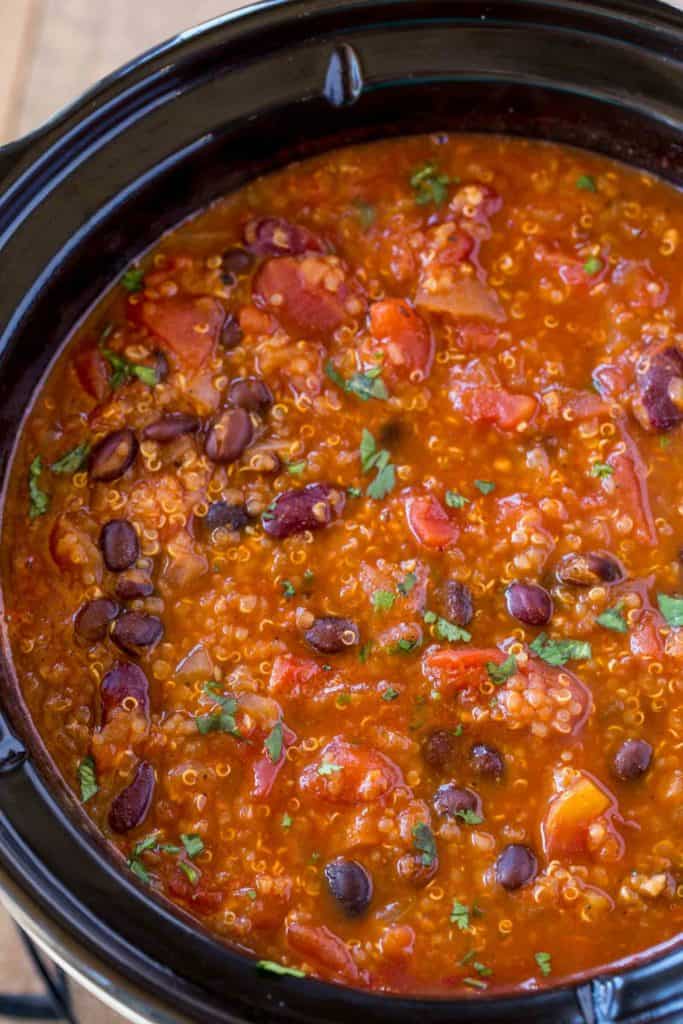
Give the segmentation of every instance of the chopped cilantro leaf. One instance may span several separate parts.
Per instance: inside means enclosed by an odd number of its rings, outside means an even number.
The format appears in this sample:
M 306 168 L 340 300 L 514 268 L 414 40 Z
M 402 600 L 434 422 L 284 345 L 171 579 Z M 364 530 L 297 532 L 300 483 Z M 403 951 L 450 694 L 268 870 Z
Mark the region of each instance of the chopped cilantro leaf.
M 136 843 L 133 849 L 133 858 L 138 858 L 143 852 L 154 849 L 158 844 L 158 833 L 155 832 L 144 838 Z
M 256 890 L 252 888 L 247 888 L 246 893 L 247 897 L 252 901 L 255 901 L 257 898 L 257 894 Z
M 470 921 L 470 913 L 468 907 L 454 898 L 452 908 L 450 915 L 450 922 L 457 925 L 461 931 L 465 931 L 469 929 Z
M 296 590 L 291 581 L 285 579 L 281 581 L 282 592 L 284 597 L 289 600 L 296 595 Z
M 417 581 L 417 575 L 413 572 L 409 572 L 402 581 L 397 584 L 397 589 L 402 596 L 407 596 L 413 589 Z
M 121 279 L 121 283 L 124 289 L 130 293 L 135 293 L 143 289 L 144 272 L 140 269 L 133 269 L 126 270 Z
M 427 610 L 423 614 L 424 621 L 430 625 L 434 625 L 436 634 L 441 638 L 451 642 L 469 642 L 472 637 L 468 631 L 431 611 Z
M 658 608 L 669 626 L 676 628 L 683 626 L 683 597 L 663 594 L 657 594 Z
M 364 427 L 362 433 L 360 446 L 361 468 L 364 473 L 369 472 L 374 466 L 377 454 L 377 448 L 375 439 L 372 433 Z
M 352 498 L 358 498 L 362 496 L 362 490 L 354 486 L 348 486 L 347 489 L 347 494 Z
M 338 707 L 345 707 L 351 704 L 352 699 L 350 694 L 346 693 L 340 693 L 337 697 L 335 702 Z
M 466 977 L 463 979 L 463 983 L 473 988 L 484 990 L 488 987 L 487 983 L 477 978 L 470 977 Z
M 180 838 L 188 857 L 193 858 L 202 853 L 205 847 L 203 841 L 199 835 L 193 833 L 191 834 L 181 834 Z
M 552 666 L 559 667 L 571 660 L 589 660 L 592 656 L 592 651 L 590 643 L 571 639 L 565 640 L 554 640 L 548 637 L 546 633 L 541 633 L 530 646 L 531 650 L 538 656 Z
M 353 394 L 361 400 L 366 402 L 370 399 L 386 400 L 389 396 L 386 386 L 381 377 L 382 365 L 378 364 L 352 374 L 348 381 L 341 376 L 329 359 L 325 366 L 325 373 L 332 382 L 345 392 Z
M 412 832 L 415 850 L 421 854 L 421 863 L 425 866 L 431 866 L 435 861 L 437 854 L 437 849 L 433 833 L 426 823 L 420 822 L 413 828 Z
M 546 952 L 538 952 L 534 954 L 535 960 L 543 976 L 547 976 L 550 975 L 552 968 L 551 955 Z
M 329 776 L 343 771 L 341 766 L 330 762 L 322 762 L 318 768 L 318 774 L 321 776 Z
M 138 879 L 145 884 L 150 884 L 150 876 L 146 868 L 142 862 L 136 858 L 134 856 L 128 860 L 128 866 Z
M 472 966 L 480 977 L 487 977 L 493 974 L 492 968 L 474 959 Z
M 417 205 L 426 205 L 433 202 L 436 207 L 441 206 L 447 198 L 448 194 L 447 186 L 452 183 L 456 183 L 457 179 L 451 179 L 446 175 L 440 172 L 436 164 L 431 162 L 427 162 L 415 170 L 410 178 L 410 185 L 415 194 L 415 201 Z
M 306 973 L 299 969 L 284 966 L 275 962 L 268 960 L 259 960 L 256 966 L 260 970 L 282 976 L 291 976 L 297 978 L 302 978 L 306 977 Z
M 597 191 L 596 185 L 594 179 L 588 175 L 580 175 L 576 181 L 576 187 L 581 190 L 593 192 Z
M 454 490 L 447 490 L 445 496 L 446 505 L 451 508 L 460 509 L 470 502 L 470 500 Z
M 396 595 L 391 592 L 386 590 L 378 589 L 373 592 L 371 599 L 372 604 L 375 611 L 386 611 L 391 610 L 396 600 Z
M 500 665 L 493 662 L 487 662 L 486 667 L 489 677 L 494 684 L 500 685 L 517 672 L 517 662 L 514 656 L 510 654 Z
M 135 377 L 150 387 L 154 387 L 160 382 L 156 370 L 152 367 L 134 363 L 100 344 L 100 352 L 110 365 L 112 370 L 109 380 L 111 388 L 116 390 L 131 379 Z
M 392 490 L 395 485 L 395 469 L 393 465 L 389 464 L 381 468 L 375 479 L 369 486 L 367 490 L 367 495 L 374 500 L 382 500 Z
M 196 886 L 200 876 L 198 869 L 192 864 L 184 860 L 179 860 L 178 863 L 179 868 L 183 871 L 191 885 Z
M 50 498 L 48 494 L 40 488 L 39 481 L 42 470 L 42 461 L 40 456 L 36 456 L 33 460 L 29 468 L 29 479 L 28 483 L 29 497 L 29 518 L 32 520 L 45 514 L 48 510 L 50 502 Z
M 99 790 L 96 774 L 95 762 L 91 756 L 86 756 L 80 763 L 77 770 L 80 788 L 82 802 L 86 802 L 92 798 Z
M 596 620 L 598 624 L 607 629 L 620 633 L 628 633 L 628 626 L 623 614 L 621 604 L 614 607 L 609 608 L 599 615 Z
M 293 820 L 291 816 L 286 812 L 282 816 L 281 822 L 281 826 L 285 829 L 289 829 L 293 824 Z
M 305 459 L 303 459 L 293 462 L 287 464 L 287 471 L 292 475 L 296 476 L 300 476 L 304 471 L 306 467 L 307 463 Z
M 459 810 L 455 812 L 455 816 L 460 819 L 466 824 L 471 825 L 477 825 L 483 823 L 483 818 L 470 809 L 465 809 L 463 810 Z
M 601 479 L 610 477 L 614 474 L 614 470 L 611 465 L 601 462 L 595 462 L 591 468 L 591 476 Z
M 82 468 L 87 461 L 90 450 L 90 446 L 84 443 L 67 452 L 59 459 L 50 466 L 51 470 L 57 474 L 74 474 Z
M 270 760 L 274 763 L 279 762 L 282 756 L 283 750 L 283 729 L 281 721 L 276 721 L 264 743 L 264 747 Z
M 359 660 L 362 664 L 366 663 L 369 657 L 372 650 L 372 644 L 369 642 L 363 644 L 359 650 Z
M 225 732 L 231 734 L 237 738 L 242 738 L 235 720 L 234 715 L 238 707 L 238 703 L 234 698 L 221 696 L 218 690 L 218 683 L 211 681 L 205 684 L 204 690 L 220 707 L 217 711 L 195 717 L 198 731 L 203 735 L 213 732 Z
M 386 702 L 390 702 L 398 698 L 400 694 L 398 690 L 390 686 L 383 691 L 381 699 Z
M 603 263 L 599 258 L 592 256 L 584 263 L 583 269 L 588 276 L 593 276 L 600 272 L 603 268 Z
M 412 638 L 406 637 L 401 637 L 396 643 L 390 646 L 389 653 L 393 654 L 402 653 L 402 654 L 409 653 L 417 649 L 421 646 L 421 641 L 419 637 Z
M 474 485 L 483 495 L 487 495 L 493 491 L 494 491 L 495 487 L 496 486 L 494 482 L 485 480 L 475 480 Z
M 354 203 L 362 228 L 366 231 L 374 224 L 376 217 L 376 210 L 373 205 L 357 198 Z

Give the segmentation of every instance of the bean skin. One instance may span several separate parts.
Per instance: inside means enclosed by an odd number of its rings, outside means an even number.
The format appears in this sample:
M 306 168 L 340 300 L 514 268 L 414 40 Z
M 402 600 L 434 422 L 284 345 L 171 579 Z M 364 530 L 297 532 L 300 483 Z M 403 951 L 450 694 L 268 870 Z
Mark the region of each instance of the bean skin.
M 253 439 L 253 425 L 248 412 L 240 408 L 231 408 L 222 413 L 210 429 L 206 439 L 205 448 L 206 454 L 211 461 L 222 464 L 229 464 L 235 462 L 247 448 Z
M 455 579 L 446 583 L 446 605 L 447 617 L 458 626 L 465 627 L 469 625 L 472 620 L 474 612 L 471 592 L 465 584 Z
M 510 844 L 504 848 L 495 863 L 495 873 L 498 883 L 508 890 L 515 890 L 531 882 L 536 876 L 538 869 L 538 864 L 535 854 L 527 846 L 520 844 Z
M 495 747 L 482 743 L 472 745 L 470 752 L 470 761 L 475 771 L 481 776 L 497 779 L 501 777 L 504 771 L 504 760 L 502 755 Z
M 373 891 L 373 884 L 370 874 L 359 862 L 339 857 L 325 865 L 324 875 L 331 893 L 349 917 L 358 917 L 366 911 L 372 899 Z
M 228 314 L 221 330 L 220 339 L 220 343 L 226 351 L 231 351 L 238 347 L 242 341 L 243 337 L 243 332 L 237 319 L 232 314 Z
M 116 583 L 116 595 L 121 601 L 126 601 L 149 597 L 153 594 L 154 590 L 153 583 L 143 571 L 133 569 L 118 576 Z
M 327 484 L 310 484 L 303 488 L 286 491 L 281 493 L 263 515 L 262 520 L 264 531 L 271 537 L 281 539 L 310 530 L 315 531 L 325 527 L 342 514 L 345 506 L 345 494 Z
M 89 476 L 92 481 L 101 482 L 110 482 L 120 477 L 132 466 L 138 453 L 139 445 L 133 431 L 127 428 L 110 433 L 94 446 L 90 454 L 89 463 Z
M 349 619 L 333 616 L 317 618 L 313 624 L 304 634 L 308 644 L 316 650 L 323 653 L 338 653 L 358 645 L 360 641 L 359 631 L 357 625 Z
M 632 781 L 644 775 L 650 767 L 653 751 L 651 744 L 641 739 L 630 739 L 623 742 L 614 756 L 613 767 L 614 774 L 623 781 Z
M 149 699 L 149 685 L 146 675 L 138 665 L 128 662 L 117 662 L 105 675 L 100 683 L 101 720 L 103 728 L 108 722 L 114 710 L 123 706 L 136 705 L 148 719 L 150 710 Z
M 452 732 L 442 729 L 431 732 L 422 745 L 422 756 L 425 762 L 432 768 L 436 770 L 444 770 L 449 766 L 455 756 L 457 746 L 456 739 Z
M 650 428 L 659 431 L 669 431 L 683 422 L 683 355 L 675 345 L 646 358 L 647 364 L 646 369 L 636 374 L 643 409 Z
M 91 600 L 82 605 L 74 618 L 74 628 L 75 634 L 78 639 L 87 643 L 99 642 L 105 639 L 110 625 L 116 618 L 119 613 L 119 605 L 110 598 L 103 597 Z
M 146 817 L 152 802 L 155 785 L 155 776 L 153 766 L 147 762 L 141 762 L 138 766 L 133 780 L 112 802 L 108 816 L 108 820 L 111 830 L 119 834 L 126 833 L 142 823 Z
M 478 795 L 473 791 L 463 787 L 459 787 L 452 783 L 448 783 L 439 787 L 434 798 L 434 808 L 437 813 L 445 817 L 457 818 L 466 812 L 470 812 L 481 817 L 481 801 Z
M 245 504 L 233 504 L 221 500 L 210 504 L 205 516 L 199 520 L 203 530 L 210 532 L 219 528 L 225 528 L 231 531 L 239 531 L 248 525 L 251 520 Z
M 180 412 L 172 412 L 166 414 L 146 427 L 143 432 L 143 437 L 160 443 L 167 443 L 179 437 L 196 432 L 200 426 L 200 421 L 198 417 Z
M 111 635 L 113 642 L 125 652 L 135 655 L 141 653 L 141 649 L 151 647 L 158 643 L 164 632 L 162 621 L 155 616 L 137 612 L 125 612 L 116 622 L 112 630 Z
M 553 602 L 549 593 L 540 584 L 513 582 L 506 590 L 506 602 L 508 611 L 510 615 L 527 625 L 534 626 L 541 626 L 549 623 L 553 613 Z
M 228 401 L 232 405 L 250 412 L 254 412 L 263 415 L 270 409 L 274 402 L 273 394 L 264 380 L 258 377 L 248 377 L 244 378 L 237 378 L 230 383 L 228 390 Z
M 221 276 L 224 283 L 230 285 L 234 284 L 238 276 L 246 274 L 254 264 L 254 255 L 246 249 L 241 247 L 235 247 L 224 252 L 222 257 L 221 272 Z
M 261 256 L 301 255 L 306 252 L 323 252 L 323 246 L 319 239 L 305 227 L 293 224 L 279 218 L 260 218 L 250 220 L 245 227 L 244 237 L 247 245 L 252 252 Z
M 624 579 L 625 574 L 620 564 L 612 555 L 596 552 L 590 552 L 585 554 L 573 553 L 566 556 L 561 560 L 556 569 L 556 576 L 560 582 L 577 586 L 586 587 L 596 586 L 601 583 L 615 583 Z
M 100 546 L 107 568 L 113 572 L 121 572 L 131 567 L 138 559 L 140 553 L 138 537 L 134 527 L 129 521 L 121 519 L 108 521 L 103 527 L 100 534 Z

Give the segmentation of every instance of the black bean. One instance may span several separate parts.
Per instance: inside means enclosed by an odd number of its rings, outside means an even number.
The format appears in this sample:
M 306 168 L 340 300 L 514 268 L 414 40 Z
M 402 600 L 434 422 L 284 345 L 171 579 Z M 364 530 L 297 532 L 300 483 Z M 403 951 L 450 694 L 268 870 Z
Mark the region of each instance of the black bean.
M 116 594 L 121 600 L 126 601 L 149 597 L 154 593 L 154 587 L 152 582 L 146 574 L 140 570 L 131 570 L 118 576 L 116 583 Z
M 465 584 L 456 580 L 446 583 L 446 603 L 447 617 L 459 626 L 466 627 L 473 620 L 473 602 L 471 592 Z
M 243 332 L 237 319 L 232 314 L 228 314 L 222 326 L 220 337 L 220 343 L 226 351 L 231 351 L 239 346 L 243 338 Z
M 613 583 L 621 581 L 625 576 L 624 570 L 616 558 L 608 554 L 596 552 L 572 553 L 563 557 L 556 568 L 556 575 L 559 581 L 563 583 L 586 587 L 595 586 L 601 583 Z
M 112 802 L 108 817 L 109 826 L 115 833 L 126 833 L 142 823 L 146 817 L 152 801 L 155 784 L 155 776 L 153 766 L 147 762 L 141 762 L 138 766 L 133 780 Z
M 118 618 L 111 632 L 112 640 L 123 650 L 130 654 L 135 655 L 140 653 L 142 649 L 155 645 L 162 638 L 164 630 L 161 620 L 155 616 L 139 612 L 130 611 L 125 613 Z
M 203 531 L 212 533 L 215 529 L 222 528 L 232 531 L 238 531 L 244 529 L 251 521 L 245 504 L 234 504 L 221 500 L 210 503 L 205 516 L 195 521 L 199 523 Z
M 119 572 L 127 569 L 137 561 L 140 552 L 138 537 L 134 527 L 129 521 L 121 519 L 108 521 L 103 527 L 100 534 L 100 545 L 106 566 L 110 571 Z
M 229 285 L 234 283 L 238 276 L 246 274 L 251 268 L 255 262 L 253 254 L 244 248 L 240 247 L 235 247 L 226 251 L 222 256 L 221 271 L 223 282 Z
M 148 718 L 149 714 L 149 685 L 146 675 L 139 666 L 129 662 L 117 662 L 104 676 L 100 685 L 101 710 L 102 726 L 106 725 L 115 709 L 124 706 L 131 711 L 136 705 Z
M 88 643 L 100 642 L 106 638 L 110 623 L 116 618 L 119 612 L 118 603 L 109 598 L 103 597 L 88 601 L 78 611 L 74 620 L 74 630 L 77 637 Z
M 470 812 L 481 817 L 481 800 L 475 792 L 467 788 L 459 787 L 452 783 L 448 783 L 439 787 L 434 797 L 434 808 L 437 813 L 444 816 L 456 818 Z
M 161 350 L 156 350 L 153 352 L 154 362 L 154 367 L 153 365 L 157 380 L 160 383 L 167 379 L 170 373 L 170 368 L 168 360 L 165 354 Z
M 263 529 L 269 536 L 280 539 L 309 530 L 318 530 L 327 526 L 342 514 L 345 506 L 345 494 L 331 485 L 319 484 L 310 484 L 303 488 L 286 491 L 280 494 L 262 516 Z
M 514 582 L 506 590 L 506 603 L 509 614 L 527 625 L 536 626 L 546 625 L 552 617 L 553 611 L 553 601 L 547 590 L 538 584 Z
M 649 425 L 656 430 L 667 431 L 671 430 L 683 421 L 683 354 L 674 345 L 650 356 L 646 356 L 642 362 L 645 366 L 637 372 L 637 381 L 641 400 Z
M 245 241 L 251 251 L 259 255 L 299 255 L 308 251 L 319 252 L 323 251 L 323 247 L 319 239 L 310 231 L 304 227 L 292 224 L 282 219 L 276 218 L 260 218 L 250 220 L 245 227 L 244 235 Z
M 316 618 L 313 624 L 304 634 L 308 644 L 316 650 L 325 653 L 337 653 L 358 645 L 360 641 L 359 631 L 357 625 L 349 619 L 333 616 Z
M 532 881 L 536 876 L 538 869 L 537 859 L 533 851 L 523 844 L 510 844 L 504 848 L 495 863 L 495 872 L 498 883 L 508 890 L 515 890 Z
M 109 482 L 121 476 L 128 470 L 135 460 L 139 447 L 137 439 L 133 431 L 127 427 L 110 433 L 95 445 L 90 453 L 89 464 L 89 473 L 91 480 L 101 482 Z
M 443 729 L 431 731 L 422 744 L 422 756 L 425 762 L 432 768 L 436 770 L 443 770 L 451 763 L 455 755 L 457 747 L 456 739 L 453 733 Z
M 482 776 L 494 778 L 500 778 L 504 771 L 504 758 L 498 749 L 490 745 L 483 743 L 479 743 L 472 746 L 470 753 L 470 761 L 475 771 Z
M 614 756 L 613 767 L 614 774 L 623 781 L 631 781 L 640 777 L 649 769 L 652 760 L 653 748 L 647 741 L 640 739 L 630 739 L 623 742 Z
M 261 377 L 247 377 L 245 378 L 237 378 L 230 383 L 228 391 L 228 401 L 234 406 L 263 415 L 274 404 L 274 396 L 266 383 Z
M 193 415 L 180 412 L 171 412 L 164 415 L 143 429 L 143 438 L 166 444 L 178 437 L 197 432 L 200 426 L 200 419 Z
M 339 857 L 325 865 L 324 875 L 332 895 L 339 903 L 349 917 L 357 917 L 366 911 L 372 899 L 373 891 L 373 885 L 371 877 L 365 868 L 355 860 L 349 860 Z
M 243 453 L 252 441 L 254 429 L 248 412 L 240 408 L 231 408 L 222 413 L 210 429 L 206 439 L 205 448 L 206 454 L 213 462 L 228 464 L 237 460 Z

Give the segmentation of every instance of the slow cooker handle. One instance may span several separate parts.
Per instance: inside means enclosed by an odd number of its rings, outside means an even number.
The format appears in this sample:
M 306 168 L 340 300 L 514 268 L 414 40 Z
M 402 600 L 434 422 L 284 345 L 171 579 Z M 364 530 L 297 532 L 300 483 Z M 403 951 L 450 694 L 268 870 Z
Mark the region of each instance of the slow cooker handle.
M 0 776 L 13 771 L 18 768 L 24 763 L 28 756 L 26 749 L 19 739 L 12 732 L 4 715 L 0 711 Z
M 5 182 L 9 177 L 14 169 L 20 162 L 25 153 L 29 150 L 33 136 L 29 135 L 8 143 L 0 147 L 0 192 Z

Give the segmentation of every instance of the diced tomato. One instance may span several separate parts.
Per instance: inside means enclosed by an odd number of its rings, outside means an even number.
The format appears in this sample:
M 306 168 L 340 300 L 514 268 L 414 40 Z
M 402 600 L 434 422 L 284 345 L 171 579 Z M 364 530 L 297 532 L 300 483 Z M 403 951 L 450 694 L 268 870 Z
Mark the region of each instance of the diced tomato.
M 318 337 L 324 337 L 334 332 L 348 316 L 348 303 L 357 304 L 356 316 L 363 311 L 364 305 L 356 295 L 353 300 L 343 267 L 336 258 L 313 255 L 300 257 L 285 257 L 269 259 L 262 266 L 254 279 L 252 293 L 257 306 L 268 309 L 290 334 Z
M 220 909 L 224 898 L 222 891 L 205 888 L 200 881 L 197 885 L 193 885 L 181 869 L 176 864 L 165 885 L 171 897 L 184 901 L 188 904 L 198 913 L 208 915 L 214 913 Z
M 276 328 L 276 323 L 273 317 L 252 305 L 246 305 L 240 310 L 239 317 L 239 321 L 240 327 L 245 334 L 260 335 L 258 334 L 268 335 L 273 334 Z
M 632 655 L 647 658 L 659 658 L 663 654 L 664 646 L 661 630 L 663 623 L 662 617 L 656 611 L 646 610 L 641 614 L 637 623 L 630 632 L 630 644 Z
M 194 298 L 175 296 L 155 301 L 143 301 L 141 309 L 141 319 L 145 326 L 161 340 L 163 346 L 177 361 L 181 369 L 191 372 L 199 370 L 213 352 L 225 319 L 225 312 L 219 301 L 210 297 Z
M 318 664 L 311 659 L 300 658 L 290 654 L 278 655 L 274 660 L 269 683 L 269 691 L 274 694 L 282 694 L 291 698 L 300 697 L 305 691 L 306 686 L 317 677 L 321 670 Z
M 268 797 L 279 773 L 286 761 L 286 750 L 296 742 L 296 734 L 282 722 L 282 753 L 275 763 L 267 753 L 256 760 L 253 765 L 254 781 L 252 793 L 255 799 L 260 799 Z
M 286 926 L 286 935 L 289 945 L 307 959 L 313 961 L 322 975 L 327 975 L 349 983 L 358 982 L 361 978 L 361 973 L 345 943 L 327 927 L 307 925 L 295 919 L 289 921 Z
M 431 495 L 409 497 L 405 502 L 406 519 L 411 530 L 418 542 L 428 548 L 443 550 L 454 545 L 460 535 L 460 529 L 456 523 L 452 521 L 437 498 Z
M 307 766 L 301 774 L 300 783 L 301 789 L 329 802 L 345 804 L 370 803 L 385 796 L 403 782 L 401 771 L 389 758 L 375 750 L 351 744 L 337 736 L 322 751 L 319 758 Z
M 59 514 L 52 529 L 49 542 L 50 552 L 55 563 L 61 569 L 72 572 L 84 580 L 100 582 L 103 569 L 101 553 L 83 516 L 76 514 Z
M 414 303 L 420 308 L 458 320 L 480 319 L 494 321 L 501 321 L 505 319 L 505 312 L 495 291 L 489 287 L 472 274 L 466 275 L 444 268 L 440 273 L 431 267 L 422 278 Z
M 623 512 L 632 518 L 636 537 L 639 542 L 651 546 L 657 544 L 657 533 L 651 508 L 646 480 L 640 458 L 636 456 L 637 460 L 625 453 L 617 453 L 609 456 L 607 461 L 614 471 L 613 478 L 619 503 Z
M 106 360 L 104 358 L 96 347 L 92 346 L 79 350 L 74 359 L 74 366 L 79 381 L 84 390 L 92 397 L 101 403 L 110 391 Z
M 589 827 L 600 817 L 615 807 L 615 801 L 611 794 L 588 773 L 581 773 L 578 779 L 551 801 L 542 826 L 543 841 L 546 854 L 551 858 L 576 853 L 585 852 Z
M 373 337 L 386 357 L 386 364 L 398 369 L 402 369 L 408 374 L 417 371 L 424 377 L 429 374 L 434 356 L 434 344 L 428 325 L 407 301 L 399 299 L 387 299 L 372 304 L 370 311 L 370 326 Z
M 501 664 L 507 656 L 497 648 L 480 649 L 474 648 L 433 648 L 424 655 L 422 664 L 424 673 L 435 686 L 443 693 L 450 694 L 456 691 L 478 686 L 489 678 L 486 668 L 487 663 Z
M 612 280 L 615 285 L 620 286 L 620 290 L 625 299 L 626 303 L 631 309 L 642 310 L 660 308 L 666 301 L 668 297 L 668 285 L 664 280 L 656 277 L 648 261 L 620 260 L 614 268 Z
M 460 325 L 458 329 L 458 345 L 464 352 L 473 353 L 493 350 L 498 342 L 499 334 L 497 328 L 482 322 L 471 322 Z
M 537 406 L 536 399 L 532 396 L 511 393 L 501 388 L 473 388 L 464 393 L 462 401 L 466 417 L 470 422 L 477 423 L 483 422 L 495 425 L 504 430 L 512 430 L 523 424 L 528 424 L 533 417 Z

